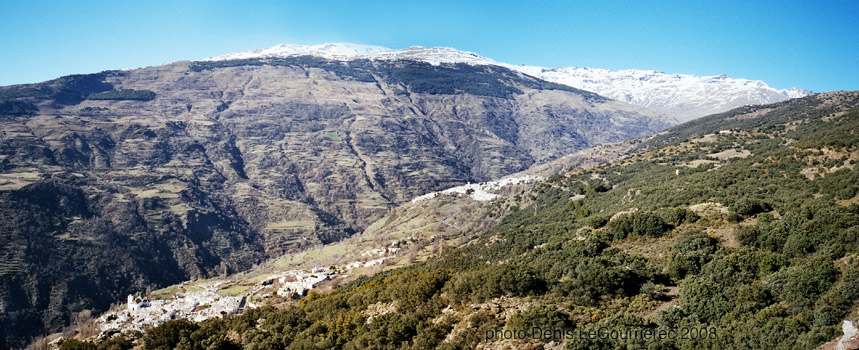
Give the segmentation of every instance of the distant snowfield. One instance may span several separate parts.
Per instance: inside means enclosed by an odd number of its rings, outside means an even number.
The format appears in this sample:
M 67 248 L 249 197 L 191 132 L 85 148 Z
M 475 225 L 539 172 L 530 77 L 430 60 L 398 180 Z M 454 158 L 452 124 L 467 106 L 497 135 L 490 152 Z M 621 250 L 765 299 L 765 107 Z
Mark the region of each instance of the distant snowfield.
M 574 87 L 599 94 L 613 99 L 643 107 L 674 117 L 680 122 L 684 122 L 708 115 L 722 112 L 745 105 L 764 104 L 774 103 L 811 94 L 808 90 L 796 88 L 779 90 L 769 87 L 764 81 L 730 78 L 724 75 L 712 76 L 697 76 L 685 74 L 671 74 L 650 70 L 616 70 L 571 67 L 550 69 L 532 66 L 518 66 L 509 68 L 549 81 Z
M 683 74 L 671 74 L 650 70 L 615 70 L 576 67 L 548 68 L 536 66 L 514 65 L 495 61 L 477 54 L 445 47 L 413 47 L 395 50 L 379 46 L 344 43 L 328 43 L 317 45 L 292 45 L 284 44 L 264 49 L 239 52 L 205 59 L 212 61 L 260 58 L 272 58 L 310 55 L 334 60 L 368 59 L 373 60 L 417 60 L 437 65 L 443 63 L 464 63 L 476 65 L 497 65 L 549 81 L 596 93 L 606 97 L 647 108 L 684 122 L 707 115 L 722 112 L 745 105 L 773 103 L 810 94 L 809 90 L 794 88 L 778 90 L 770 87 L 763 81 L 731 78 L 724 75 L 710 76 L 698 76 Z
M 488 65 L 501 65 L 501 64 L 471 52 L 467 52 L 445 47 L 414 47 L 398 50 L 394 50 L 379 46 L 344 43 L 329 43 L 316 45 L 298 45 L 282 44 L 267 49 L 245 51 L 209 58 L 203 61 L 216 61 L 259 58 L 270 58 L 304 56 L 314 56 L 334 60 L 349 60 L 360 59 L 383 60 L 414 60 L 427 62 L 436 65 L 443 63 L 464 63 Z
M 498 180 L 485 182 L 477 184 L 468 184 L 455 187 L 440 191 L 429 193 L 413 198 L 410 203 L 418 203 L 425 200 L 433 198 L 440 195 L 465 195 L 469 193 L 471 198 L 478 201 L 489 201 L 501 197 L 497 194 L 488 192 L 498 190 L 504 187 L 516 184 L 524 184 L 539 181 L 543 177 L 529 175 L 527 176 L 505 178 Z

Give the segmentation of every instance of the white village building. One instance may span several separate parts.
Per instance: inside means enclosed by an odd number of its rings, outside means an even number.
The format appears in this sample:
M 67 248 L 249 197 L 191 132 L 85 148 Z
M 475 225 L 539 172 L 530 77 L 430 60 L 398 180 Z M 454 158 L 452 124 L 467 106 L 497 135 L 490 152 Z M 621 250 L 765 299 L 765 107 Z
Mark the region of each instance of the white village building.
M 129 294 L 127 298 L 127 310 L 132 311 L 138 310 L 145 307 L 150 307 L 150 302 L 140 297 L 134 297 L 133 295 Z

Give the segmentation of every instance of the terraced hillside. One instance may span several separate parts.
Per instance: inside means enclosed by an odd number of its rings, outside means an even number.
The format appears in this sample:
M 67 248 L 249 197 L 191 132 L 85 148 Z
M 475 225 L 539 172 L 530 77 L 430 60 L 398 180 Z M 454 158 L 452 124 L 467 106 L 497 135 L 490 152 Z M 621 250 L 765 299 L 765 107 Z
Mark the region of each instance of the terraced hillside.
M 0 312 L 5 335 L 16 344 L 47 329 L 56 330 L 84 310 L 101 310 L 130 293 L 194 278 L 231 273 L 249 268 L 269 257 L 337 241 L 365 228 L 395 206 L 421 194 L 469 182 L 477 182 L 516 172 L 592 145 L 642 136 L 668 127 L 671 122 L 642 109 L 579 90 L 539 80 L 500 67 L 399 61 L 329 61 L 309 56 L 278 59 L 175 63 L 149 68 L 65 77 L 44 83 L 0 88 L 0 216 Z
M 144 346 L 184 344 L 201 348 L 208 344 L 252 348 L 319 349 L 395 348 L 412 349 L 520 348 L 583 349 L 653 348 L 668 349 L 813 349 L 841 335 L 841 322 L 855 322 L 859 292 L 859 168 L 859 92 L 832 92 L 766 106 L 746 107 L 686 124 L 642 141 L 625 159 L 594 168 L 559 173 L 510 200 L 496 202 L 489 215 L 505 214 L 499 224 L 474 236 L 469 242 L 422 262 L 357 280 L 327 294 L 312 294 L 292 307 L 252 309 L 241 315 L 195 323 L 174 320 L 141 335 L 115 335 L 110 342 Z M 551 332 L 533 333 L 535 327 Z

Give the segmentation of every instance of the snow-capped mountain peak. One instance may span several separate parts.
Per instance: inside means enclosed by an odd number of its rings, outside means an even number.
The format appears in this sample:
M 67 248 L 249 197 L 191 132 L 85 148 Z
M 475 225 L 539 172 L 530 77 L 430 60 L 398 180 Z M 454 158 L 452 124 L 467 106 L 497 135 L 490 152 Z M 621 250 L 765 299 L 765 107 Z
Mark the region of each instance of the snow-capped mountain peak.
M 314 56 L 335 60 L 369 59 L 374 60 L 411 60 L 422 61 L 437 65 L 443 63 L 464 63 L 476 65 L 497 65 L 552 82 L 566 85 L 592 92 L 614 99 L 654 110 L 683 122 L 707 115 L 726 111 L 744 105 L 773 103 L 810 94 L 809 90 L 794 88 L 779 90 L 769 87 L 764 81 L 732 78 L 724 74 L 712 76 L 699 76 L 675 73 L 671 74 L 653 70 L 615 70 L 575 67 L 550 68 L 500 63 L 472 52 L 462 51 L 447 47 L 413 47 L 395 50 L 379 46 L 345 43 L 328 43 L 317 45 L 294 45 L 284 44 L 265 49 L 246 51 L 209 58 L 208 61 L 301 56 Z
M 257 50 L 250 50 L 218 56 L 206 59 L 206 61 L 215 61 L 260 58 L 270 58 L 300 56 L 315 56 L 335 60 L 347 60 L 370 57 L 373 55 L 390 50 L 384 47 L 368 45 L 347 43 L 327 43 L 315 45 L 304 45 L 282 44 L 268 48 Z
M 214 61 L 242 59 L 287 57 L 300 56 L 313 56 L 336 60 L 370 59 L 375 60 L 415 60 L 428 62 L 436 65 L 442 63 L 462 63 L 495 65 L 500 64 L 471 52 L 462 51 L 447 47 L 424 47 L 416 46 L 404 49 L 394 50 L 379 46 L 345 43 L 327 43 L 316 45 L 299 45 L 283 44 L 264 49 L 246 51 L 208 58 L 206 61 Z
M 699 76 L 684 74 L 669 74 L 652 70 L 616 70 L 570 67 L 548 69 L 535 66 L 513 66 L 516 70 L 539 78 L 589 91 L 618 100 L 648 108 L 676 118 L 683 122 L 745 105 L 773 103 L 810 94 L 808 90 L 796 88 L 780 90 L 769 87 L 765 82 L 757 80 L 730 78 L 724 74 L 713 76 Z
M 374 59 L 396 60 L 399 59 L 424 61 L 432 64 L 449 63 L 463 63 L 483 65 L 499 65 L 499 63 L 472 52 L 463 51 L 447 47 L 425 47 L 416 46 L 399 50 L 391 50 L 377 54 Z
M 789 97 L 790 98 L 796 98 L 806 96 L 811 94 L 814 93 L 810 90 L 794 87 L 792 87 L 792 88 L 780 90 L 780 92 L 784 95 Z

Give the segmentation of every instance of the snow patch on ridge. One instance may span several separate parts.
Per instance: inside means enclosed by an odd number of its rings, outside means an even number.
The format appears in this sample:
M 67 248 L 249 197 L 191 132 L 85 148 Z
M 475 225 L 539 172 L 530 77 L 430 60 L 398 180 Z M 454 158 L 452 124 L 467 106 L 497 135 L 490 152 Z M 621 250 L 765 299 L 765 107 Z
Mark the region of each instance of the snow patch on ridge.
M 497 65 L 552 82 L 566 85 L 591 92 L 620 101 L 647 108 L 684 122 L 711 114 L 723 112 L 740 106 L 773 103 L 812 94 L 809 90 L 794 88 L 779 90 L 769 87 L 764 81 L 730 78 L 724 75 L 710 76 L 698 76 L 683 74 L 671 74 L 650 70 L 615 70 L 573 67 L 551 68 L 501 63 L 472 52 L 462 51 L 447 47 L 412 47 L 404 49 L 394 50 L 379 46 L 345 43 L 329 43 L 317 45 L 294 45 L 284 44 L 265 49 L 246 51 L 208 58 L 207 61 L 304 56 L 314 56 L 334 60 L 368 59 L 373 60 L 411 60 L 422 61 L 437 65 L 443 63 L 465 63 L 475 65 Z
M 683 122 L 707 115 L 722 112 L 745 105 L 764 104 L 774 103 L 811 94 L 809 90 L 794 88 L 779 90 L 769 87 L 764 81 L 730 78 L 723 74 L 715 76 L 697 76 L 685 74 L 671 74 L 650 70 L 613 70 L 593 68 L 566 67 L 562 68 L 546 68 L 534 66 L 516 66 L 510 68 L 545 80 L 570 86 L 589 91 L 617 100 L 648 108 L 664 114 L 672 116 Z
M 316 45 L 300 45 L 282 44 L 267 49 L 245 51 L 208 58 L 203 61 L 217 61 L 243 59 L 306 56 L 312 56 L 335 60 L 350 60 L 359 59 L 382 60 L 415 60 L 422 61 L 437 65 L 441 63 L 463 63 L 489 65 L 499 65 L 499 63 L 470 52 L 462 51 L 447 47 L 424 47 L 416 46 L 399 50 L 394 50 L 379 46 L 345 43 L 328 43 Z

